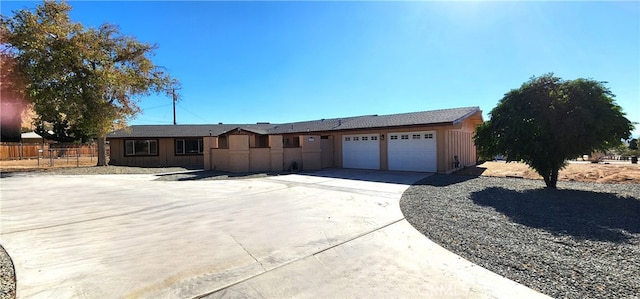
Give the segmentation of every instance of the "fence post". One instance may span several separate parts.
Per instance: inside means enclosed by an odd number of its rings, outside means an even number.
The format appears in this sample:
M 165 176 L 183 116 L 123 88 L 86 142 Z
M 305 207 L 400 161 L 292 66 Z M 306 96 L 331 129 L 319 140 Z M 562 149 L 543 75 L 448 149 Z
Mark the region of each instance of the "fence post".
M 52 152 L 53 150 L 50 146 L 49 150 L 50 166 L 51 167 L 55 166 L 54 165 L 53 152 Z
M 79 148 L 76 148 L 76 167 L 79 167 L 79 155 L 80 157 L 79 152 Z

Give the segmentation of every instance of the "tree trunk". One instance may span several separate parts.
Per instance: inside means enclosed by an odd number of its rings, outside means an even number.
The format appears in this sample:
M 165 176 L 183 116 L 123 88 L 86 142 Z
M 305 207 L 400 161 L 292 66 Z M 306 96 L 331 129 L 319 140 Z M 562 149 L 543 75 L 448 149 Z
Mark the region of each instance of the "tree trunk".
M 102 136 L 97 138 L 97 145 L 98 151 L 97 166 L 107 166 L 106 145 L 106 136 Z
M 548 188 L 557 189 L 557 184 L 559 169 L 558 170 L 557 168 L 552 170 L 550 180 L 550 184 L 547 185 Z
M 547 173 L 543 174 L 542 176 L 545 182 L 547 188 L 553 189 L 557 189 L 557 184 L 559 169 L 554 169 Z

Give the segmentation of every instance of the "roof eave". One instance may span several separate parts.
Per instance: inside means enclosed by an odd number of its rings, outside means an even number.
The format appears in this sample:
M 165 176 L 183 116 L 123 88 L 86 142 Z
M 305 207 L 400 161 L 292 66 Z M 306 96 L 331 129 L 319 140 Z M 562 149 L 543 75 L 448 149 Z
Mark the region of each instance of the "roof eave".
M 479 107 L 473 107 L 474 109 L 457 119 L 450 123 L 453 124 L 458 124 L 462 122 L 466 119 L 480 111 L 481 111 Z

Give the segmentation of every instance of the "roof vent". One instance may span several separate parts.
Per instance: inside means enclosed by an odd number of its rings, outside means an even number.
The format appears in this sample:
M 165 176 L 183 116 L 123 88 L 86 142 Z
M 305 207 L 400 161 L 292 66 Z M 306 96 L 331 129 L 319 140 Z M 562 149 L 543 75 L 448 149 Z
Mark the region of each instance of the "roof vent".
M 338 126 L 342 125 L 341 124 L 341 119 L 339 119 Z
M 269 124 L 271 123 L 269 122 L 257 122 L 256 124 L 260 125 Z
M 217 124 L 221 125 L 224 123 L 220 122 Z

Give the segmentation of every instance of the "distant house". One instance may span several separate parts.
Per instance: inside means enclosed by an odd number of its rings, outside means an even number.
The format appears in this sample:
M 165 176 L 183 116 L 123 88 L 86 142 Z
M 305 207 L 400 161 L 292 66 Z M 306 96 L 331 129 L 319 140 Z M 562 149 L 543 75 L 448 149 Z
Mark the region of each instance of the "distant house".
M 53 143 L 54 141 L 46 139 L 34 132 L 27 132 L 21 134 L 21 142 L 24 143 L 41 143 L 39 144 L 46 143 Z
M 480 107 L 458 108 L 388 115 L 370 115 L 279 124 L 260 123 L 254 124 L 168 125 L 137 125 L 113 132 L 107 136 L 111 149 L 110 163 L 116 165 L 141 166 L 187 166 L 231 172 L 278 171 L 290 169 L 315 170 L 325 168 L 347 168 L 448 173 L 462 167 L 476 164 L 476 151 L 472 138 L 475 128 L 483 121 Z

